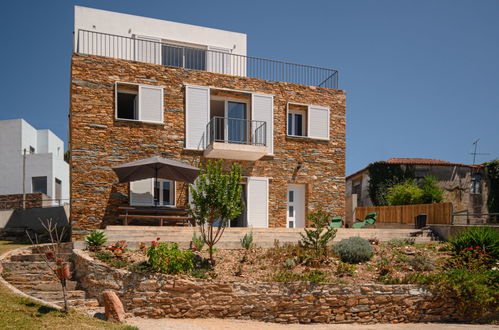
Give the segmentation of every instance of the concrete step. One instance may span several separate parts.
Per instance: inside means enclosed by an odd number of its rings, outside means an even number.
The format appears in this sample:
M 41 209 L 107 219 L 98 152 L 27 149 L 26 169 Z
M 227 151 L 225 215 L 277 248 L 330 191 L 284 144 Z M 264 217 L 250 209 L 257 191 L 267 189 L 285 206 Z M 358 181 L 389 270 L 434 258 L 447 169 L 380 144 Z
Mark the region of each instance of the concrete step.
M 58 291 L 37 291 L 33 290 L 35 291 L 24 291 L 28 294 L 34 297 L 35 297 L 39 298 L 43 300 L 52 301 L 63 300 L 63 295 L 62 290 Z M 85 291 L 79 290 L 69 290 L 68 292 L 67 290 L 67 295 L 68 299 L 72 300 L 77 299 L 85 299 L 86 294 Z
M 28 254 L 24 255 L 12 255 L 11 257 L 11 261 L 27 262 L 40 261 L 44 261 L 45 254 Z M 61 258 L 65 261 L 69 261 L 71 259 L 72 253 L 61 253 L 56 256 Z
M 9 281 L 9 283 L 17 288 L 22 291 L 59 291 L 63 289 L 59 281 L 55 282 L 56 281 L 43 281 L 35 282 L 29 283 L 31 282 L 13 281 Z M 76 290 L 78 285 L 76 281 L 67 280 L 66 285 L 68 290 Z
M 52 274 L 52 271 L 46 263 L 41 261 L 27 262 L 12 261 L 10 262 L 2 262 L 4 273 L 17 273 L 24 274 L 22 273 L 37 274 Z M 50 264 L 54 269 L 56 266 L 55 262 Z M 70 262 L 70 268 L 73 272 L 73 266 Z

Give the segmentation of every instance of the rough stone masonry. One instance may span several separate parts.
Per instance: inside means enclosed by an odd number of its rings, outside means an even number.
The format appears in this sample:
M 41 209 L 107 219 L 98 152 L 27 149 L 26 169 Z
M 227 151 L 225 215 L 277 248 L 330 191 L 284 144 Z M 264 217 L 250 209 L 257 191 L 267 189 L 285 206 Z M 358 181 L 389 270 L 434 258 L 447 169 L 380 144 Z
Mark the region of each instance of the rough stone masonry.
M 115 291 L 123 303 L 126 312 L 135 316 L 157 318 L 167 317 L 180 318 L 195 318 L 208 317 L 250 319 L 282 323 L 379 323 L 420 322 L 446 322 L 460 320 L 455 301 L 448 297 L 436 295 L 420 286 L 414 285 L 386 285 L 372 284 L 352 285 L 330 284 L 316 284 L 305 282 L 279 283 L 249 282 L 225 282 L 210 280 L 191 280 L 169 275 L 155 274 L 141 274 L 120 269 L 115 269 L 93 259 L 84 251 L 75 249 L 73 256 L 75 268 L 75 278 L 86 292 L 88 296 L 100 299 L 100 292 L 109 289 Z
M 286 227 L 287 190 L 288 184 L 306 184 L 306 211 L 320 206 L 338 216 L 344 216 L 345 174 L 345 95 L 343 91 L 193 70 L 94 56 L 74 54 L 72 58 L 71 75 L 70 143 L 71 211 L 73 235 L 76 239 L 90 230 L 117 223 L 117 206 L 128 203 L 128 184 L 117 184 L 117 178 L 111 168 L 116 165 L 156 155 L 169 157 L 195 166 L 205 162 L 201 152 L 184 150 L 185 128 L 185 84 L 197 85 L 232 90 L 264 93 L 274 95 L 274 156 L 266 156 L 256 162 L 238 161 L 243 168 L 243 176 L 269 177 L 269 227 Z M 117 81 L 164 86 L 164 124 L 153 124 L 115 120 L 115 85 Z M 286 111 L 288 102 L 325 106 L 330 108 L 330 141 L 323 141 L 306 138 L 295 138 L 286 136 Z M 177 183 L 177 206 L 183 206 L 187 201 L 187 184 Z M 230 166 L 233 161 L 225 160 L 226 166 Z M 302 163 L 301 169 L 297 171 L 298 162 Z

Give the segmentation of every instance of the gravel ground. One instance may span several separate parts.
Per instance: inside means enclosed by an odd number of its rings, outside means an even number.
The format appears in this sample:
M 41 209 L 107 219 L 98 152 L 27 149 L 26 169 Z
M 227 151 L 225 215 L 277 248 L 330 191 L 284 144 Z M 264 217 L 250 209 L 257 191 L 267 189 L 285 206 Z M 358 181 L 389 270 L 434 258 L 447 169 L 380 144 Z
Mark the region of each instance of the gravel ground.
M 497 325 L 447 324 L 428 323 L 380 324 L 369 325 L 353 324 L 282 324 L 226 319 L 160 319 L 152 319 L 132 318 L 127 320 L 127 324 L 135 326 L 142 330 L 204 330 L 230 330 L 234 329 L 245 330 L 331 330 L 382 330 L 441 330 L 446 330 L 499 329 Z

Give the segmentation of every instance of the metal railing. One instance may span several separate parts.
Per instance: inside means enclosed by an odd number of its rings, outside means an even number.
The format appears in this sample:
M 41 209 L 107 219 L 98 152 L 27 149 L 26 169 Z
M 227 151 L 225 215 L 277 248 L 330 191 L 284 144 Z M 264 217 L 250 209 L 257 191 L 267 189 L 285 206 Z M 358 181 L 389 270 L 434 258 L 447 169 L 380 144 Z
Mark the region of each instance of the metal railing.
M 30 208 L 37 207 L 35 208 L 43 207 L 41 208 L 56 206 L 63 206 L 70 203 L 70 199 L 24 199 L 25 204 L 26 208 Z M 23 209 L 23 199 L 15 199 L 13 200 L 0 200 L 0 210 Z
M 452 215 L 452 224 L 458 224 L 467 225 L 474 224 L 478 225 L 483 224 L 494 224 L 499 225 L 499 213 L 477 213 L 469 212 L 469 210 L 464 210 L 462 211 L 454 212 Z
M 214 142 L 218 142 L 249 145 L 262 146 L 266 146 L 266 122 L 262 121 L 241 119 L 221 117 L 213 117 L 208 123 L 206 127 L 207 146 Z
M 338 89 L 338 70 L 304 65 L 255 57 L 239 55 L 225 52 L 205 49 L 179 46 L 166 43 L 138 37 L 133 38 L 85 30 L 78 30 L 75 40 L 75 52 L 83 54 L 94 55 L 150 63 L 174 67 L 180 67 L 195 70 L 200 70 L 238 76 L 247 77 L 334 89 Z

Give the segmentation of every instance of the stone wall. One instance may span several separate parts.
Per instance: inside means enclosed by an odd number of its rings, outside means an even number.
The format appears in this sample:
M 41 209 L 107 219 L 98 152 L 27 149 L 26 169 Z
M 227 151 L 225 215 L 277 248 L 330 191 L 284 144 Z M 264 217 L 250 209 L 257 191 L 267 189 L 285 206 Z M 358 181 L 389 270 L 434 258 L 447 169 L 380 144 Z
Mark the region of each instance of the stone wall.
M 9 195 L 0 195 L 0 210 L 17 209 L 21 209 L 22 207 L 23 194 L 11 194 Z M 40 208 L 44 206 L 43 199 L 49 199 L 49 197 L 42 193 L 26 193 L 26 199 L 25 208 Z
M 81 237 L 89 230 L 117 223 L 117 206 L 128 203 L 128 184 L 117 184 L 117 178 L 111 168 L 120 164 L 156 155 L 162 155 L 196 166 L 205 161 L 201 152 L 184 150 L 185 120 L 184 116 L 185 84 L 197 85 L 274 95 L 274 156 L 266 156 L 255 162 L 238 162 L 243 168 L 243 176 L 269 177 L 269 227 L 286 227 L 287 191 L 288 184 L 306 184 L 306 209 L 313 209 L 319 205 L 338 216 L 344 216 L 345 174 L 345 95 L 343 91 L 206 72 L 107 58 L 74 54 L 72 58 L 71 77 L 70 145 L 71 191 L 71 214 L 74 237 Z M 114 116 L 115 85 L 116 81 L 164 86 L 164 124 L 117 121 Z M 330 141 L 323 141 L 304 138 L 294 138 L 286 136 L 286 107 L 288 102 L 328 106 L 331 112 Z M 187 200 L 187 185 L 180 182 L 177 186 L 177 206 L 183 206 Z M 296 172 L 298 162 L 302 162 L 302 168 Z M 233 162 L 226 160 L 226 166 L 230 166 Z
M 92 297 L 100 299 L 100 293 L 107 289 L 113 289 L 119 296 L 127 312 L 137 316 L 156 318 L 164 317 L 187 318 L 210 317 L 248 319 L 285 323 L 349 323 L 353 322 L 366 323 L 431 322 L 446 322 L 460 319 L 454 302 L 433 294 L 421 287 L 413 285 L 387 285 L 365 284 L 361 285 L 315 284 L 303 282 L 283 283 L 253 283 L 221 282 L 205 280 L 194 281 L 183 278 L 158 274 L 141 274 L 111 268 L 93 259 L 84 251 L 75 249 L 73 257 L 75 268 L 75 277 L 81 287 Z

